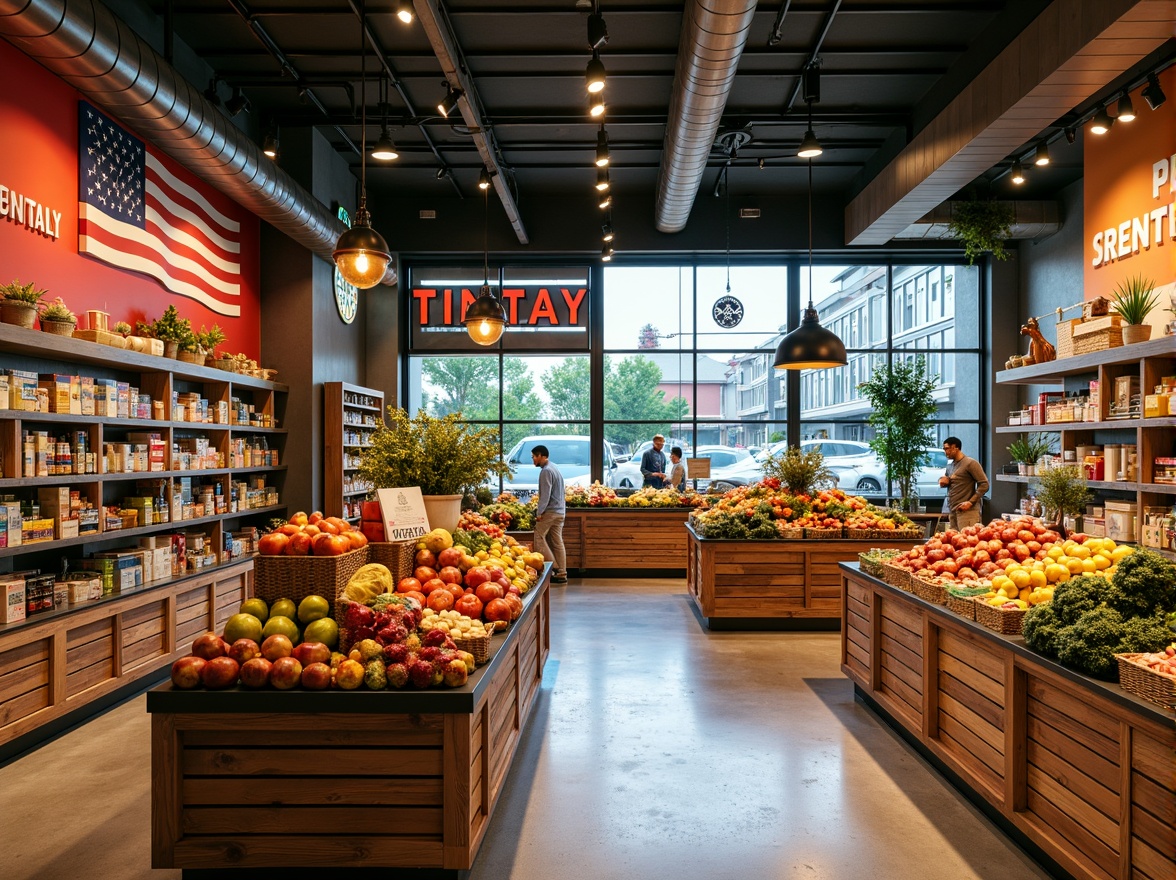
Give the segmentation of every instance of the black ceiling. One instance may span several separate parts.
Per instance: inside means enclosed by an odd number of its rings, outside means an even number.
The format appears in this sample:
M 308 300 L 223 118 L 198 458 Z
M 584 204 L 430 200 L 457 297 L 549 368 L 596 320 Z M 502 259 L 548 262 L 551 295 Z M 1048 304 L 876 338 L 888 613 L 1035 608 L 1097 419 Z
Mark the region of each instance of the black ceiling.
M 814 163 L 818 188 L 847 198 L 856 191 L 1043 7 L 1049 0 L 799 0 L 759 4 L 719 130 L 747 129 L 752 139 L 739 150 L 734 164 L 750 171 L 733 177 L 733 187 L 773 196 L 802 192 L 807 162 L 794 156 L 807 123 L 798 81 L 803 67 L 815 53 L 821 61 L 821 100 L 813 108 L 813 126 L 826 151 Z M 440 0 L 518 193 L 552 194 L 586 190 L 592 185 L 597 123 L 588 118 L 584 73 L 590 54 L 585 31 L 591 0 Z M 315 126 L 358 169 L 360 66 L 359 0 L 171 0 L 174 33 L 217 72 L 222 100 L 237 86 L 250 99 L 254 126 Z M 401 156 L 388 166 L 368 160 L 369 187 L 393 187 L 402 195 L 472 194 L 482 164 L 468 131 L 439 116 L 435 107 L 443 95 L 441 67 L 418 20 L 406 26 L 394 15 L 396 0 L 368 4 L 367 87 L 368 143 L 379 135 L 381 71 L 389 77 L 387 121 Z M 613 180 L 631 190 L 654 191 L 685 4 L 671 0 L 599 0 L 610 38 L 600 52 L 608 72 L 606 121 L 611 143 Z M 1019 196 L 1046 197 L 1081 176 L 1081 138 L 1074 146 L 1058 143 L 1051 172 Z M 716 146 L 702 186 L 709 190 L 728 157 Z M 162 17 L 167 5 L 157 0 L 152 9 Z M 778 41 L 771 38 L 783 11 Z

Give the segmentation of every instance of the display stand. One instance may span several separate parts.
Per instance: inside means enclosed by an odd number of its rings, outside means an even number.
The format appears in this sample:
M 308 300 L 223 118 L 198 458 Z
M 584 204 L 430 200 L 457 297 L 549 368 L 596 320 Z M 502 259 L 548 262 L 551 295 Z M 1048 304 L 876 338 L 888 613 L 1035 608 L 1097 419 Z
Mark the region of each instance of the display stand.
M 997 821 L 1078 879 L 1160 880 L 1174 875 L 1176 813 L 1176 716 L 1121 689 L 1080 675 L 1029 650 L 1020 637 L 1004 636 L 860 572 L 856 564 L 842 564 L 842 670 L 853 682 L 857 695 L 882 711 L 888 722 L 916 744 Z
M 694 508 L 580 508 L 568 507 L 566 513 L 563 534 L 568 568 L 594 571 L 659 572 L 680 571 L 684 569 L 687 549 L 683 526 Z
M 917 542 L 906 540 L 746 540 L 701 538 L 689 523 L 684 528 L 687 544 L 687 590 L 710 629 L 805 628 L 837 628 L 842 611 L 840 562 L 857 559 L 858 554 L 872 548 L 910 549 Z
M 525 596 L 523 613 L 504 636 L 495 636 L 493 654 L 463 688 L 395 691 L 179 691 L 166 684 L 147 693 L 147 707 L 152 716 L 152 867 L 184 869 L 186 877 L 222 869 L 277 869 L 316 868 L 330 871 L 401 868 L 431 869 L 453 877 L 472 866 L 501 793 L 523 730 L 535 708 L 544 665 L 550 650 L 549 565 L 537 586 Z

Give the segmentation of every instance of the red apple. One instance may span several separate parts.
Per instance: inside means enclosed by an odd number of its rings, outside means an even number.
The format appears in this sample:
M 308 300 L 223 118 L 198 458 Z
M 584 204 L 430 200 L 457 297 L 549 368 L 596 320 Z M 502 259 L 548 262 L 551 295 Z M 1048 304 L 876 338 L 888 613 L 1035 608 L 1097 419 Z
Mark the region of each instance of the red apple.
M 485 604 L 484 612 L 484 616 L 487 621 L 499 621 L 508 622 L 512 619 L 510 607 L 504 599 L 499 598 L 495 598 Z
M 315 662 L 303 668 L 300 679 L 302 687 L 312 690 L 321 690 L 326 689 L 330 686 L 332 677 L 330 666 L 322 662 Z
M 328 533 L 313 539 L 313 553 L 317 556 L 338 556 L 351 551 L 351 542 L 345 537 L 339 534 Z M 325 524 L 326 520 L 319 524 Z
M 437 589 L 428 595 L 427 602 L 428 607 L 438 612 L 446 610 L 454 606 L 454 596 L 448 590 L 442 589 Z
M 192 654 L 206 660 L 211 660 L 226 654 L 223 640 L 215 633 L 210 632 L 199 636 L 192 644 Z
M 244 637 L 233 642 L 229 650 L 228 655 L 242 666 L 251 659 L 256 658 L 261 656 L 261 649 L 256 641 Z
M 442 566 L 440 567 L 455 567 L 460 568 L 462 553 L 458 549 L 451 547 L 443 550 L 438 554 L 436 559 L 437 565 L 432 567 Z
M 279 659 L 290 656 L 294 647 L 292 642 L 287 636 L 279 634 L 275 634 L 266 638 L 261 645 L 261 652 L 263 657 L 271 662 L 275 662 Z
M 501 586 L 504 596 L 507 589 L 510 585 L 510 581 L 505 574 L 500 572 L 493 577 L 491 581 Z
M 304 669 L 315 663 L 329 663 L 330 657 L 330 649 L 324 644 L 320 642 L 303 642 L 294 648 L 291 655 L 303 665 Z
M 422 566 L 434 569 L 438 568 L 439 562 L 438 557 L 431 551 L 427 549 L 421 549 L 415 554 L 414 561 L 415 566 Z
M 270 674 L 270 684 L 277 689 L 290 689 L 295 687 L 300 683 L 302 672 L 302 664 L 292 656 L 284 656 L 274 661 Z
M 364 682 L 365 670 L 362 664 L 356 661 L 348 659 L 341 662 L 335 672 L 335 683 L 338 688 L 346 690 L 354 690 Z
M 459 567 L 452 566 L 443 566 L 438 573 L 438 578 L 446 583 L 459 584 L 463 583 L 463 575 Z
M 175 661 L 171 668 L 171 679 L 174 686 L 181 689 L 192 689 L 199 686 L 202 681 L 202 672 L 208 661 L 195 655 L 189 655 Z
M 517 585 L 511 583 L 506 589 L 506 595 L 512 595 L 521 596 L 521 591 Z
M 396 592 L 400 593 L 417 592 L 421 591 L 422 584 L 416 577 L 405 577 L 398 582 L 396 588 Z
M 491 574 L 488 569 L 482 566 L 476 566 L 467 571 L 464 578 L 464 582 L 467 587 L 475 588 L 491 579 Z
M 204 686 L 209 689 L 226 689 L 237 684 L 239 673 L 239 664 L 230 657 L 222 656 L 208 661 L 204 667 L 201 676 Z
M 421 587 L 421 591 L 427 596 L 436 590 L 446 588 L 447 582 L 437 577 L 434 577 L 424 582 Z
M 259 656 L 246 661 L 240 668 L 240 677 L 242 685 L 249 688 L 263 688 L 269 683 L 269 678 L 273 663 L 263 657 Z
M 424 583 L 432 579 L 437 577 L 437 572 L 434 568 L 427 566 L 419 566 L 413 571 L 413 576 L 423 584 Z
M 488 581 L 479 585 L 475 591 L 476 596 L 485 604 L 496 598 L 502 598 L 504 591 L 500 585 L 492 581 Z
M 465 589 L 459 584 L 448 584 L 444 587 L 453 595 L 455 600 L 461 598 L 465 593 Z
M 521 614 L 523 609 L 523 604 L 521 599 L 518 595 L 508 593 L 503 598 L 511 610 L 511 620 L 517 620 Z
M 454 604 L 454 609 L 460 613 L 472 619 L 480 619 L 483 608 L 483 602 L 472 593 L 468 593 L 457 599 Z

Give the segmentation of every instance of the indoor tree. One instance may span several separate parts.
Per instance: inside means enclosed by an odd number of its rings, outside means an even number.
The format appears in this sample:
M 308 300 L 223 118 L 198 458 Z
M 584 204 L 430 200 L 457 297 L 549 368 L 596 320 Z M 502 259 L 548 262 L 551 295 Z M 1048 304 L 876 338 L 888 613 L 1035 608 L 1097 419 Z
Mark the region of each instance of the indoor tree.
M 938 383 L 938 376 L 928 376 L 924 357 L 920 355 L 912 359 L 901 359 L 891 364 L 876 367 L 870 379 L 858 386 L 872 404 L 869 422 L 874 431 L 870 446 L 886 465 L 889 479 L 897 483 L 904 508 L 908 508 L 913 502 L 914 479 L 917 472 L 926 462 L 926 448 L 932 444 L 934 436 L 928 421 L 938 413 L 933 393 Z

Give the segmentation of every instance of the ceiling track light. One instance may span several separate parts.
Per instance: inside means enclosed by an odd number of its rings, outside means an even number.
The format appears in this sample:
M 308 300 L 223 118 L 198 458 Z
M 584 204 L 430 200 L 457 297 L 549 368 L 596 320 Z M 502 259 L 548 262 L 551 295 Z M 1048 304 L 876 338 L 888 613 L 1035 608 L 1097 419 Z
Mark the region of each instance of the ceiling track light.
M 277 160 L 280 154 L 280 142 L 276 124 L 273 124 L 267 133 L 264 138 L 262 148 L 263 154 L 272 160 Z
M 1016 185 L 1020 185 L 1024 183 L 1026 178 L 1025 179 L 1022 163 L 1019 159 L 1013 163 L 1011 174 L 1011 182 Z
M 585 75 L 587 91 L 591 94 L 597 93 L 604 90 L 606 82 L 606 71 L 604 66 L 599 57 L 598 51 L 594 50 L 592 57 L 587 65 Z
M 607 132 L 602 124 L 597 136 L 596 154 L 595 163 L 597 167 L 606 167 L 610 164 L 611 158 Z
M 203 97 L 215 106 L 221 106 L 221 100 L 218 91 L 219 78 L 213 77 L 206 88 L 203 92 Z
M 1158 110 L 1161 105 L 1165 102 L 1166 98 L 1165 94 L 1162 89 L 1157 76 L 1155 73 L 1150 73 L 1147 78 L 1147 86 L 1142 90 L 1141 94 L 1152 111 Z
M 595 93 L 590 96 L 589 104 L 590 108 L 589 112 L 591 117 L 596 118 L 602 117 L 605 112 L 605 103 L 602 93 Z
M 598 207 L 602 210 L 608 210 L 612 205 L 612 194 L 606 190 L 605 192 L 601 193 L 598 200 Z
M 232 116 L 236 116 L 243 112 L 248 112 L 250 105 L 248 100 L 241 92 L 239 87 L 234 86 L 232 95 L 225 103 L 225 110 Z
M 1036 148 L 1034 160 L 1034 165 L 1041 167 L 1047 166 L 1051 163 L 1051 159 L 1049 151 L 1048 143 L 1043 142 Z
M 492 181 L 491 176 L 487 168 L 483 167 L 479 173 L 478 184 L 478 188 L 486 192 L 491 186 Z
M 611 224 L 611 215 L 607 222 L 602 227 L 602 242 L 609 243 L 613 241 L 615 237 L 615 233 Z
M 1120 98 L 1117 106 L 1116 119 L 1118 121 L 1126 123 L 1133 121 L 1136 117 L 1132 102 L 1128 94 L 1125 91 Z
M 447 118 L 457 106 L 459 100 L 464 94 L 463 90 L 459 88 L 455 88 L 447 81 L 441 82 L 446 88 L 446 95 L 437 106 L 437 110 L 442 117 Z
M 602 262 L 611 262 L 615 253 L 615 250 L 611 244 L 605 243 L 601 252 L 601 258 Z
M 338 238 L 333 254 L 336 268 L 345 281 L 360 289 L 370 289 L 381 282 L 391 261 L 391 255 L 385 240 L 371 226 L 371 220 L 366 203 L 366 3 L 361 0 L 360 13 L 361 91 L 361 173 L 359 202 L 352 226 Z
M 1076 140 L 1077 134 L 1076 129 L 1072 127 L 1068 127 L 1064 129 L 1064 135 L 1068 144 L 1074 144 Z
M 607 192 L 610 188 L 609 172 L 607 167 L 602 167 L 597 170 L 597 177 L 595 186 L 598 192 Z
M 414 19 L 415 15 L 411 0 L 398 0 L 396 15 L 399 20 L 405 24 L 411 24 Z
M 602 15 L 597 11 L 589 15 L 587 21 L 587 37 L 589 49 L 597 50 L 603 45 L 607 43 L 609 38 L 606 23 Z
M 1092 121 L 1090 129 L 1092 133 L 1099 135 L 1103 135 L 1107 133 L 1114 124 L 1114 120 L 1109 114 L 1106 107 L 1102 106 L 1096 113 Z

